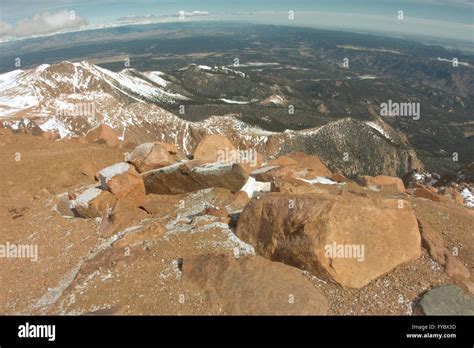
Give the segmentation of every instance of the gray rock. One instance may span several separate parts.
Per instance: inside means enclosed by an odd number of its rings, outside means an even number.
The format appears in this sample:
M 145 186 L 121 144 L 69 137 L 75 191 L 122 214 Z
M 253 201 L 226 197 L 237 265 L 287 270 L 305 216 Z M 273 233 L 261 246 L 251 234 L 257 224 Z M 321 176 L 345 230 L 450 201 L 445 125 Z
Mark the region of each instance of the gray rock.
M 424 294 L 417 307 L 419 313 L 427 315 L 474 315 L 474 296 L 466 293 L 459 287 L 455 285 L 444 285 L 433 289 Z

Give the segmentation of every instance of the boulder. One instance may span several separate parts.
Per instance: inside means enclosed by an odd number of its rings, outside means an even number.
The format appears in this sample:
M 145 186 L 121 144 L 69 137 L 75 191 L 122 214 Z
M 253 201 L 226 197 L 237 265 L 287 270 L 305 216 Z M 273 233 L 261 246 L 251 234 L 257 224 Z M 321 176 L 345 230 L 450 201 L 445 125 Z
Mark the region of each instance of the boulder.
M 467 315 L 471 316 L 474 315 L 474 298 L 471 294 L 466 293 L 458 286 L 450 284 L 451 285 L 443 285 L 428 291 L 422 297 L 415 309 L 415 314 L 451 316 Z
M 145 186 L 142 178 L 136 171 L 132 165 L 124 162 L 118 163 L 103 169 L 99 173 L 99 179 L 102 190 L 107 190 L 111 192 L 119 199 L 128 203 L 128 205 L 137 207 L 142 204 L 145 198 Z
M 335 282 L 347 287 L 358 288 L 365 286 L 372 280 L 388 272 L 399 265 L 419 257 L 421 252 L 420 243 L 420 235 L 417 222 L 409 203 L 404 200 L 402 206 L 397 199 L 380 199 L 359 197 L 354 195 L 336 195 L 322 192 L 312 193 L 285 194 L 274 193 L 252 200 L 240 215 L 236 231 L 238 237 L 255 247 L 256 252 L 269 259 L 307 270 L 315 275 Z
M 127 158 L 127 162 L 133 164 L 139 173 L 141 173 L 168 166 L 178 161 L 187 159 L 173 144 L 154 142 L 156 143 L 145 143 L 138 146 L 135 149 Z
M 61 137 L 59 133 L 55 131 L 46 131 L 41 134 L 42 137 L 48 140 L 53 141 L 60 139 L 61 139 Z
M 249 197 L 247 192 L 243 191 L 239 191 L 234 195 L 234 199 L 230 206 L 231 206 L 231 210 L 242 210 L 250 201 L 251 197 Z
M 74 218 L 76 215 L 74 211 L 71 207 L 71 198 L 68 193 L 62 193 L 64 194 L 60 194 L 57 198 L 57 203 L 55 209 L 62 217 L 67 218 Z
M 120 239 L 113 243 L 114 247 L 123 249 L 124 248 L 130 248 L 138 245 L 157 240 L 164 236 L 166 232 L 166 230 L 160 223 L 155 221 L 151 226 L 144 227 L 144 228 L 132 231 L 126 234 Z
M 226 315 L 326 315 L 328 310 L 328 302 L 322 293 L 306 278 L 302 275 L 300 270 L 280 263 L 270 261 L 258 256 L 235 258 L 223 255 L 203 255 L 184 259 L 182 269 L 182 281 L 185 288 L 197 295 L 202 297 L 206 305 L 212 308 L 211 312 Z
M 464 203 L 464 199 L 463 197 L 458 190 L 453 187 L 449 187 L 444 190 L 444 195 L 450 199 L 454 204 L 463 205 Z
M 185 196 L 175 195 L 160 195 L 150 194 L 145 196 L 145 202 L 141 206 L 147 213 L 163 217 L 174 212 L 179 206 Z
M 99 124 L 98 126 L 88 131 L 86 135 L 84 136 L 84 140 L 89 143 L 104 143 L 110 146 L 115 146 L 119 144 L 119 134 L 113 129 L 109 126 L 104 124 Z
M 404 193 L 405 189 L 403 182 L 400 178 L 382 175 L 373 177 L 371 176 L 362 176 L 362 184 L 370 189 L 377 191 L 381 191 L 391 193 Z
M 235 151 L 236 149 L 231 141 L 225 137 L 218 135 L 212 134 L 207 136 L 199 142 L 194 151 L 194 159 L 200 160 L 204 163 L 209 163 L 216 162 L 222 159 L 222 154 L 227 153 L 230 151 Z
M 279 157 L 267 163 L 267 166 L 277 166 L 281 167 L 288 166 L 294 166 L 298 164 L 298 161 L 287 156 L 279 156 Z
M 312 184 L 302 180 L 298 178 L 293 175 L 283 175 L 278 177 L 273 181 L 272 190 L 273 192 L 292 193 L 301 193 L 315 190 Z
M 203 162 L 194 160 L 182 163 L 177 163 L 170 166 L 147 172 L 142 174 L 145 184 L 147 194 L 153 193 L 156 194 L 178 194 L 192 192 L 208 188 L 215 187 L 226 188 L 233 192 L 237 192 L 246 182 L 249 176 L 248 170 L 241 164 L 231 164 L 221 163 L 203 164 Z
M 296 176 L 296 170 L 290 167 L 285 167 L 270 165 L 268 165 L 255 170 L 251 172 L 251 176 L 256 180 L 262 182 L 270 182 L 282 176 Z
M 109 211 L 112 211 L 116 203 L 116 197 L 110 192 L 102 190 L 98 188 L 88 188 L 78 196 L 71 202 L 74 209 L 78 214 L 80 216 L 84 218 L 92 218 L 101 217 Z
M 221 218 L 222 217 L 227 218 L 229 214 L 226 208 L 225 207 L 221 207 L 209 205 L 207 206 L 206 206 L 200 214 L 201 216 L 206 215 L 210 215 L 212 216 Z
M 119 200 L 110 214 L 105 215 L 101 222 L 99 226 L 99 233 L 103 238 L 107 238 L 131 226 L 148 217 L 148 214 L 142 209 L 128 205 L 123 200 Z
M 467 267 L 458 259 L 450 251 L 445 245 L 444 241 L 440 233 L 433 229 L 428 223 L 418 220 L 422 239 L 422 244 L 427 250 L 433 260 L 445 268 L 445 273 L 452 279 L 466 280 L 470 278 L 470 273 Z
M 441 202 L 442 199 L 441 198 L 438 194 L 429 189 L 425 187 L 418 187 L 414 189 L 414 196 L 419 198 L 423 198 L 438 202 Z
M 350 180 L 343 175 L 339 173 L 334 173 L 331 175 L 331 179 L 339 183 L 346 182 L 347 182 Z
M 331 176 L 332 172 L 325 166 L 318 156 L 310 155 L 301 152 L 297 152 L 289 155 L 289 157 L 297 162 L 300 166 L 305 168 L 309 170 L 311 174 L 309 175 L 312 177 L 322 177 Z

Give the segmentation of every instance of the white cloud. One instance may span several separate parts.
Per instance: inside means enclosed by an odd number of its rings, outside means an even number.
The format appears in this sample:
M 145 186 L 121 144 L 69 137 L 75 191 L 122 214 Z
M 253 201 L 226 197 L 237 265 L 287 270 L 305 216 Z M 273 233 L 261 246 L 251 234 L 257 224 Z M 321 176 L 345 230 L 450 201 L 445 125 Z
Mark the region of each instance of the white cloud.
M 37 13 L 31 18 L 19 20 L 18 22 L 13 25 L 0 21 L 0 37 L 4 38 L 8 37 L 17 38 L 52 33 L 67 29 L 71 29 L 78 28 L 86 24 L 86 20 L 74 13 L 76 12 L 63 10 L 51 13 L 47 12 Z

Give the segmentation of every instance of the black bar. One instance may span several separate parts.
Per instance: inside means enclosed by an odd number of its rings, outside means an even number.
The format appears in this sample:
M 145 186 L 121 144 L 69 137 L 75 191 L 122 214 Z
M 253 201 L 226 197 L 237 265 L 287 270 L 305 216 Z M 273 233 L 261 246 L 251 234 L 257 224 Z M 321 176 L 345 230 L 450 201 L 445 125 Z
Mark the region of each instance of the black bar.
M 261 345 L 273 344 L 295 345 L 308 344 L 312 346 L 316 344 L 335 345 L 382 344 L 410 346 L 436 346 L 440 345 L 473 347 L 474 337 L 474 317 L 427 317 L 423 316 L 403 317 L 186 317 L 182 316 L 168 317 L 80 316 L 13 316 L 7 317 L 0 317 L 0 347 L 19 346 L 35 343 L 43 345 L 86 344 L 114 345 L 121 344 L 134 345 L 151 344 L 168 345 L 166 344 L 213 345 L 242 344 L 249 343 Z M 33 325 L 55 325 L 55 341 L 49 341 L 47 337 L 39 338 L 19 338 L 19 327 L 26 324 Z M 409 338 L 406 334 L 434 335 L 455 334 L 456 337 L 440 337 Z

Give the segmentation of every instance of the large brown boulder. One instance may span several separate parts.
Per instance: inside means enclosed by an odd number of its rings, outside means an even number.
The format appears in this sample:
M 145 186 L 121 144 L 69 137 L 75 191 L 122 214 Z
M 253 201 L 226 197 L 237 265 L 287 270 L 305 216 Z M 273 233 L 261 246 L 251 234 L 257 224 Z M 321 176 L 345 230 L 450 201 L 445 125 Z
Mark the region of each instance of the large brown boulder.
M 242 164 L 230 164 L 222 163 L 204 164 L 200 161 L 195 160 L 182 163 L 178 163 L 142 174 L 145 184 L 147 194 L 151 193 L 158 194 L 178 194 L 192 192 L 208 188 L 215 187 L 226 188 L 233 192 L 239 191 L 246 182 L 249 176 L 248 170 Z
M 331 176 L 332 172 L 325 166 L 318 156 L 308 155 L 301 152 L 297 152 L 289 155 L 290 158 L 298 162 L 299 165 L 307 169 L 308 169 L 309 173 L 311 177 L 320 177 Z
M 257 169 L 251 172 L 251 175 L 255 180 L 263 182 L 270 182 L 279 177 L 284 176 L 296 176 L 296 171 L 292 168 L 287 166 L 283 167 L 276 165 L 269 165 Z
M 453 254 L 445 245 L 444 241 L 440 233 L 434 229 L 428 223 L 418 220 L 422 239 L 422 244 L 427 250 L 433 260 L 443 266 L 447 275 L 454 280 L 461 279 L 466 280 L 470 278 L 470 273 L 466 266 L 457 258 Z
M 121 162 L 103 169 L 99 173 L 99 179 L 102 190 L 103 189 L 111 192 L 124 204 L 137 207 L 144 202 L 145 196 L 145 186 L 142 178 L 136 171 L 132 165 L 124 162 Z
M 196 147 L 194 151 L 194 159 L 200 160 L 205 163 L 209 163 L 216 162 L 223 159 L 221 157 L 223 153 L 227 153 L 230 151 L 235 151 L 236 149 L 231 141 L 225 137 L 218 135 L 212 134 L 205 137 Z
M 362 176 L 362 184 L 367 187 L 373 190 L 381 191 L 390 193 L 399 194 L 405 192 L 405 187 L 402 180 L 400 178 L 387 176 L 383 175 L 373 177 L 371 176 Z
M 128 162 L 134 165 L 138 172 L 141 173 L 168 166 L 178 161 L 187 159 L 180 151 L 179 151 L 175 145 L 164 143 L 157 142 L 153 143 L 145 143 L 138 146 L 135 149 L 127 158 Z
M 236 259 L 232 257 L 223 255 L 204 255 L 196 257 L 184 259 L 182 269 L 183 273 L 182 280 L 184 287 L 193 293 L 200 294 L 207 305 L 211 307 L 213 313 L 228 315 L 326 315 L 328 308 L 327 300 L 301 273 L 298 269 L 279 263 L 270 261 L 258 256 L 246 257 Z
M 441 196 L 440 196 L 435 192 L 425 187 L 418 187 L 414 189 L 414 195 L 415 197 L 428 199 L 436 202 L 440 202 L 442 201 Z
M 98 126 L 88 131 L 84 138 L 85 141 L 91 143 L 104 143 L 110 146 L 114 146 L 119 144 L 119 134 L 113 129 L 109 126 L 104 124 L 99 124 Z
M 259 254 L 269 259 L 307 270 L 316 275 L 336 282 L 346 287 L 357 288 L 365 286 L 372 280 L 388 272 L 398 265 L 416 258 L 420 256 L 420 234 L 417 221 L 408 202 L 392 199 L 380 199 L 360 197 L 353 195 L 337 195 L 319 192 L 315 193 L 283 194 L 275 193 L 252 200 L 240 216 L 236 233 L 242 240 L 253 245 Z
M 298 164 L 298 161 L 295 160 L 287 156 L 280 156 L 275 159 L 267 163 L 267 166 L 281 166 L 279 167 L 288 166 L 294 166 Z
M 98 188 L 89 188 L 80 194 L 72 203 L 75 210 L 81 217 L 88 218 L 92 218 L 101 217 L 108 213 L 106 212 L 113 209 L 116 203 L 116 198 L 111 192 L 102 190 Z

